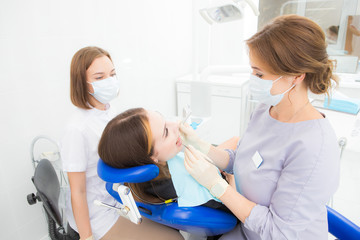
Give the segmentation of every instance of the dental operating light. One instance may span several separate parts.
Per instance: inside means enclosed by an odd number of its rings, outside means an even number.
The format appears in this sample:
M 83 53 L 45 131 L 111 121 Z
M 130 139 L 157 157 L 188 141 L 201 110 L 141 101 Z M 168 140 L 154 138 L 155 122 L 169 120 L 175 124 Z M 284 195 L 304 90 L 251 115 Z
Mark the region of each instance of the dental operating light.
M 257 16 L 259 15 L 259 12 L 252 0 L 233 0 L 233 4 L 228 4 L 221 6 L 203 9 L 199 10 L 200 15 L 210 24 L 217 23 L 223 23 L 237 20 L 241 19 L 243 15 L 242 10 L 243 7 L 241 7 L 240 2 L 244 1 L 249 4 L 249 5 L 252 9 L 256 17 Z

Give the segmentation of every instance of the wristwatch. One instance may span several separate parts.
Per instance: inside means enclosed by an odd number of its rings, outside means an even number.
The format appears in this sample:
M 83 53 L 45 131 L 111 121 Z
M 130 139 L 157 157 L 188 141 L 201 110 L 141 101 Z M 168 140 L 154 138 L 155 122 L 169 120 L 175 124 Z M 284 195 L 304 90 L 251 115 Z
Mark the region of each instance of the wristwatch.
M 229 185 L 226 181 L 222 179 L 223 180 L 219 181 L 213 185 L 210 189 L 210 193 L 215 197 L 219 199 L 225 192 L 228 185 Z

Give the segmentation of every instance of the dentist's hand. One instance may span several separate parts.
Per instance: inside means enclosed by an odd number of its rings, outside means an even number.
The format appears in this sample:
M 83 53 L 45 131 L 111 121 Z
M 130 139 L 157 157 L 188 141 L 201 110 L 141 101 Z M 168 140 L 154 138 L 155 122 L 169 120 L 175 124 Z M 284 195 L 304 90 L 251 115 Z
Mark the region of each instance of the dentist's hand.
M 216 166 L 212 164 L 205 160 L 201 152 L 196 149 L 190 145 L 185 151 L 185 159 L 184 164 L 186 169 L 194 179 L 209 190 L 211 194 L 217 198 L 220 198 L 225 192 L 229 184 L 221 177 Z
M 203 153 L 207 155 L 210 149 L 211 144 L 204 141 L 198 137 L 198 136 L 191 126 L 185 123 L 186 124 L 181 123 L 180 126 L 180 131 L 183 143 L 187 145 L 191 145 Z

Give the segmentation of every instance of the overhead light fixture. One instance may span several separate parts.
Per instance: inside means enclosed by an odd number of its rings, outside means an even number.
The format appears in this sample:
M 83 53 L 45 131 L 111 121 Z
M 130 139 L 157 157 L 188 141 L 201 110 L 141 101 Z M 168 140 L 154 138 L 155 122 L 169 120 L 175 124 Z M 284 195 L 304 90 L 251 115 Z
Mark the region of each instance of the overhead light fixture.
M 200 15 L 210 24 L 217 23 L 223 23 L 238 20 L 242 18 L 243 14 L 241 9 L 240 2 L 244 1 L 249 4 L 253 11 L 256 16 L 258 16 L 259 12 L 252 0 L 233 0 L 234 4 L 228 4 L 221 6 L 209 8 L 207 8 L 199 10 Z

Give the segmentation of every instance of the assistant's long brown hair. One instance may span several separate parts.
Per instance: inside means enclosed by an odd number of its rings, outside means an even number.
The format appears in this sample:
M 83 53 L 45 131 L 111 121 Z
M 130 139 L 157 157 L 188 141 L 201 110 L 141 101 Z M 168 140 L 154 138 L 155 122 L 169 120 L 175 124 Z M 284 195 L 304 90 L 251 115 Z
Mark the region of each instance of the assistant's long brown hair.
M 143 108 L 132 108 L 118 115 L 109 122 L 105 128 L 101 137 L 98 147 L 98 152 L 101 159 L 107 164 L 112 167 L 119 168 L 127 168 L 150 164 L 155 164 L 152 158 L 154 151 L 154 144 L 147 113 Z M 135 194 L 146 200 L 154 201 L 144 193 L 144 188 L 149 184 L 140 183 L 130 184 L 130 185 Z M 156 164 L 159 168 L 159 176 L 155 179 L 170 178 L 168 167 Z M 163 199 L 154 199 L 156 200 L 163 201 Z
M 90 96 L 88 92 L 88 88 L 87 84 L 86 73 L 87 70 L 95 59 L 104 56 L 106 56 L 112 61 L 110 54 L 106 51 L 98 47 L 90 46 L 91 47 L 86 47 L 79 50 L 75 53 L 72 59 L 70 70 L 70 97 L 73 104 L 78 107 L 84 109 L 92 109 L 89 105 L 89 100 Z
M 329 95 L 331 88 L 331 78 L 337 83 L 339 79 L 333 74 L 334 62 L 328 59 L 328 55 L 326 49 L 327 45 L 325 41 L 325 35 L 320 26 L 308 18 L 296 15 L 285 15 L 276 18 L 257 33 L 250 38 L 246 42 L 249 47 L 251 54 L 255 54 L 260 59 L 265 59 L 265 63 L 273 74 L 282 75 L 298 76 L 304 72 L 306 75 L 304 81 L 309 90 L 316 94 L 320 94 L 325 93 Z

